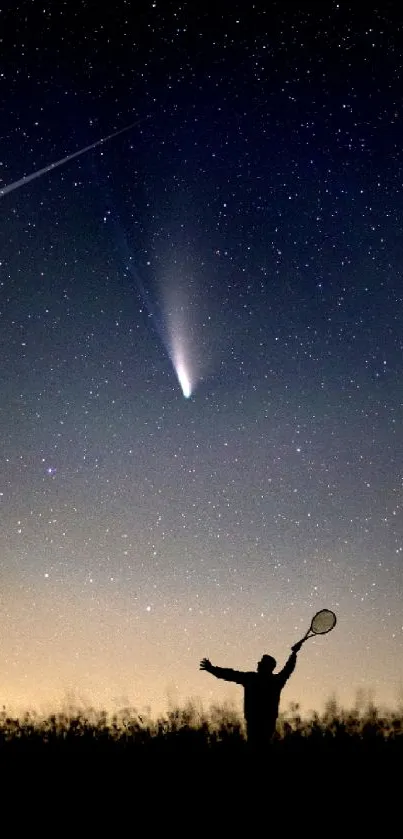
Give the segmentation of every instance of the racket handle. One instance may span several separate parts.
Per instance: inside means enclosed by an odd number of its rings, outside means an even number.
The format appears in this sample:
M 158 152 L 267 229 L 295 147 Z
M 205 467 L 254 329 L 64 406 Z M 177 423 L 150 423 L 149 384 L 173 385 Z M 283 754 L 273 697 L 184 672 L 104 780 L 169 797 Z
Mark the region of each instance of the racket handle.
M 303 643 L 307 640 L 307 636 L 304 636 L 301 640 L 292 646 L 291 649 L 293 652 L 298 651 Z

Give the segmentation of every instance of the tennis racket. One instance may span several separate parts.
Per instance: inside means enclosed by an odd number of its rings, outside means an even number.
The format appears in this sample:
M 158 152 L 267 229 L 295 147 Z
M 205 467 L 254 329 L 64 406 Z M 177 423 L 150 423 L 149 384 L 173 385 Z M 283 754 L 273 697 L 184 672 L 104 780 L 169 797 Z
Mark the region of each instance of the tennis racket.
M 327 609 L 323 609 L 316 613 L 312 619 L 310 628 L 298 644 L 294 645 L 291 649 L 294 650 L 294 647 L 299 646 L 309 638 L 319 634 L 325 634 L 331 631 L 336 624 L 336 616 L 334 612 Z

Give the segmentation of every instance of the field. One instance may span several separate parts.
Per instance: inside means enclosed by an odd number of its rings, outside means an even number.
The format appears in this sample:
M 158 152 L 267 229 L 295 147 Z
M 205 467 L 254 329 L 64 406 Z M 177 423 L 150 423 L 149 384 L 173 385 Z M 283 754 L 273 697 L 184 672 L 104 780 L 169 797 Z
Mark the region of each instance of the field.
M 241 766 L 243 762 L 252 759 L 247 745 L 243 722 L 236 709 L 230 706 L 212 706 L 206 711 L 194 701 L 181 708 L 172 709 L 157 719 L 146 718 L 134 709 L 126 708 L 113 715 L 91 709 L 69 708 L 62 712 L 44 717 L 30 711 L 18 718 L 8 715 L 5 708 L 0 715 L 0 760 L 3 767 L 6 762 L 27 759 L 61 761 L 100 761 L 129 763 L 134 773 L 144 761 L 163 762 L 175 761 L 226 760 Z M 270 766 L 290 761 L 317 761 L 325 756 L 333 763 L 340 760 L 375 761 L 378 766 L 403 759 L 403 709 L 379 711 L 374 705 L 346 710 L 339 707 L 335 700 L 329 700 L 323 712 L 302 718 L 297 705 L 292 705 L 287 713 L 280 715 L 275 736 L 266 758 Z
M 303 720 L 296 705 L 279 718 L 277 733 L 267 754 L 251 754 L 245 739 L 242 720 L 232 706 L 212 707 L 207 711 L 191 702 L 154 720 L 141 716 L 133 709 L 127 708 L 112 716 L 90 709 L 67 708 L 65 712 L 41 718 L 31 712 L 18 719 L 7 715 L 5 709 L 0 716 L 0 771 L 13 792 L 18 788 L 20 801 L 24 802 L 29 794 L 35 801 L 46 798 L 48 808 L 71 818 L 79 807 L 81 815 L 95 825 L 113 819 L 115 836 L 127 828 L 115 826 L 120 818 L 125 823 L 128 808 L 134 807 L 137 819 L 174 825 L 191 817 L 196 825 L 187 828 L 192 835 L 202 831 L 201 824 L 214 818 L 218 833 L 234 828 L 236 835 L 241 820 L 255 819 L 255 827 L 259 827 L 260 819 L 276 818 L 276 824 L 289 824 L 300 817 L 342 819 L 358 819 L 361 829 L 373 829 L 381 810 L 384 828 L 398 801 L 403 753 L 403 715 L 402 708 L 381 712 L 373 705 L 345 710 L 330 700 L 322 713 Z M 9 795 L 3 783 L 3 796 Z

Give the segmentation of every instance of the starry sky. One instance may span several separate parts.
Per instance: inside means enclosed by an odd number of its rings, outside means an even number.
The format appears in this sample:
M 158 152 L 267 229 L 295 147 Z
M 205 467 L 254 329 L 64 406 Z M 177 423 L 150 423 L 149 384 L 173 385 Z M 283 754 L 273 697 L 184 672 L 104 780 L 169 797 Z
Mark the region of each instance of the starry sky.
M 373 692 L 376 702 L 395 703 L 403 688 L 403 648 L 402 215 L 401 19 L 395 3 L 367 4 L 364 13 L 351 3 L 256 3 L 124 2 L 30 2 L 24 0 L 0 12 L 0 189 L 135 122 L 130 130 L 0 198 L 0 444 L 0 699 L 8 707 L 55 707 L 68 697 L 109 708 L 128 704 L 155 712 L 193 695 L 205 701 L 241 700 L 241 691 L 197 670 L 203 655 L 222 666 L 253 670 L 262 653 L 272 653 L 281 665 L 320 607 L 335 609 L 339 623 L 330 635 L 307 642 L 299 655 L 297 670 L 283 693 L 283 708 L 296 699 L 304 709 L 319 708 L 334 690 L 343 703 L 353 703 L 357 690 Z M 185 375 L 191 398 L 183 394 L 178 377 Z

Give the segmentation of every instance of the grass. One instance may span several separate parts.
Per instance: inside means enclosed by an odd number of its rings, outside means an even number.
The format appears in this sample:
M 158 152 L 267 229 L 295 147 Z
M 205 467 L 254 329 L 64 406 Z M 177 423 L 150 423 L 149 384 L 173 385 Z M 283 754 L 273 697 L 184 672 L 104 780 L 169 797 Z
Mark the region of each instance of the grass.
M 103 754 L 112 758 L 129 756 L 132 761 L 139 761 L 149 756 L 175 756 L 228 755 L 242 759 L 248 754 L 243 722 L 237 711 L 231 705 L 211 706 L 207 712 L 195 702 L 189 701 L 184 707 L 172 709 L 167 713 L 153 720 L 140 715 L 135 709 L 127 708 L 112 715 L 89 708 L 85 710 L 71 707 L 62 712 L 44 717 L 30 711 L 20 717 L 9 716 L 4 708 L 0 716 L 0 761 L 19 755 L 43 755 L 51 753 L 60 757 L 76 755 L 89 757 Z M 403 708 L 380 711 L 372 704 L 345 710 L 331 698 L 322 713 L 315 713 L 308 717 L 301 717 L 298 705 L 292 705 L 287 713 L 280 715 L 275 736 L 271 748 L 271 753 L 279 758 L 291 754 L 306 757 L 325 752 L 333 756 L 339 754 L 399 756 L 403 760 Z
M 45 718 L 29 712 L 16 719 L 4 710 L 0 717 L 0 774 L 18 800 L 14 811 L 18 815 L 30 797 L 35 802 L 28 811 L 30 819 L 39 801 L 39 816 L 52 813 L 52 821 L 72 817 L 74 832 L 77 809 L 86 814 L 93 836 L 95 820 L 99 823 L 98 833 L 105 834 L 104 819 L 113 819 L 113 836 L 125 831 L 128 811 L 136 823 L 140 820 L 150 833 L 157 819 L 176 830 L 178 820 L 184 822 L 188 834 L 197 835 L 203 822 L 210 831 L 211 818 L 223 820 L 221 830 L 227 835 L 231 826 L 237 836 L 241 814 L 247 831 L 252 829 L 250 819 L 255 819 L 255 829 L 259 829 L 263 820 L 273 819 L 278 827 L 290 826 L 292 819 L 320 817 L 334 822 L 337 816 L 350 819 L 354 808 L 361 829 L 373 830 L 376 812 L 392 813 L 400 797 L 399 782 L 403 757 L 403 708 L 381 711 L 371 704 L 346 710 L 330 699 L 323 712 L 303 719 L 296 704 L 279 718 L 277 731 L 269 753 L 262 756 L 251 754 L 245 741 L 243 721 L 232 706 L 212 706 L 207 712 L 194 701 L 154 719 L 147 719 L 130 707 L 113 715 L 71 707 Z M 3 784 L 3 805 L 9 807 L 8 792 Z M 116 819 L 121 819 L 122 825 L 117 834 Z

